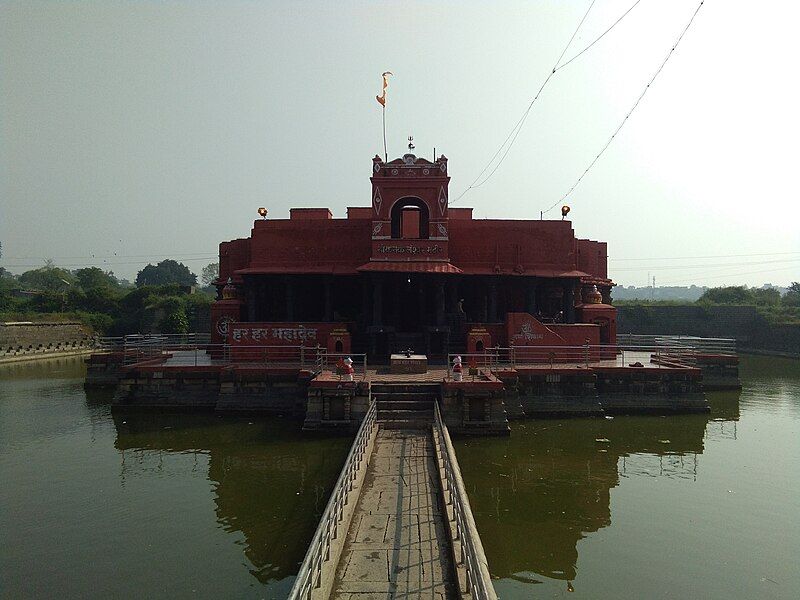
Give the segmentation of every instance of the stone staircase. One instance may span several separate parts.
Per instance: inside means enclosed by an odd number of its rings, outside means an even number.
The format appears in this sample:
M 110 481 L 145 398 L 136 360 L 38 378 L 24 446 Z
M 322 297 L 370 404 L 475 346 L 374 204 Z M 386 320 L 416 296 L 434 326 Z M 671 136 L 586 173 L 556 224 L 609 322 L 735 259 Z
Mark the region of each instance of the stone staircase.
M 432 423 L 434 418 L 434 404 L 440 397 L 440 384 L 421 384 L 399 383 L 397 384 L 372 384 L 371 395 L 377 406 L 377 419 L 383 429 L 428 429 Z

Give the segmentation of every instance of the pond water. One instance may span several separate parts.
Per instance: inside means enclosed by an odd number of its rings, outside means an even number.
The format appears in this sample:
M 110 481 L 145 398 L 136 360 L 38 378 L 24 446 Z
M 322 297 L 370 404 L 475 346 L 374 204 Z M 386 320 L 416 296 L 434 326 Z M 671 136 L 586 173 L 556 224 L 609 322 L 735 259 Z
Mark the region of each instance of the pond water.
M 285 598 L 348 450 L 352 438 L 314 436 L 302 433 L 298 422 L 276 418 L 225 418 L 209 414 L 116 415 L 111 413 L 109 392 L 84 392 L 82 362 L 76 358 L 0 367 L 0 597 L 141 598 Z
M 204 414 L 111 414 L 109 392 L 84 392 L 82 360 L 62 359 L 0 367 L 0 597 L 285 598 L 348 449 L 351 438 L 303 434 L 296 421 L 280 418 L 235 418 Z M 454 440 L 497 590 L 502 598 L 796 598 L 800 585 L 800 361 L 746 357 L 742 358 L 742 392 L 710 394 L 712 414 L 671 417 L 629 417 L 515 422 L 510 438 Z
M 454 443 L 498 594 L 503 598 L 747 598 L 800 598 L 800 377 L 800 361 L 760 357 L 742 357 L 741 370 L 742 392 L 710 392 L 711 414 L 668 417 L 627 417 L 514 422 L 508 439 L 462 439 Z

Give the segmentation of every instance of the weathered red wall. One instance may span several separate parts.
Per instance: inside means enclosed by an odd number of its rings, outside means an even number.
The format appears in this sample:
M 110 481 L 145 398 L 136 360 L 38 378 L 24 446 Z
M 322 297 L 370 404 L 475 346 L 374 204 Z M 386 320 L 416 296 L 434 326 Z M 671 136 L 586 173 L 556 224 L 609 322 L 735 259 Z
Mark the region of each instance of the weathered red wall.
M 355 273 L 356 268 L 368 261 L 371 254 L 370 221 L 358 219 L 309 219 L 305 220 L 270 220 L 256 221 L 252 233 L 251 251 L 252 259 L 249 267 L 267 272 L 304 272 Z
M 561 273 L 575 270 L 574 237 L 570 221 L 470 220 L 451 220 L 449 224 L 450 230 L 450 254 L 451 262 L 466 272 L 477 273 L 494 273 L 496 264 L 500 266 L 501 273 L 514 273 L 518 266 L 524 268 L 522 274 L 532 274 L 536 271 L 552 271 Z
M 607 243 L 583 239 L 576 240 L 577 258 L 577 269 L 585 272 L 600 278 L 607 278 Z
M 247 268 L 250 262 L 250 239 L 246 238 L 223 242 L 219 245 L 220 269 L 219 280 L 225 282 L 237 270 Z

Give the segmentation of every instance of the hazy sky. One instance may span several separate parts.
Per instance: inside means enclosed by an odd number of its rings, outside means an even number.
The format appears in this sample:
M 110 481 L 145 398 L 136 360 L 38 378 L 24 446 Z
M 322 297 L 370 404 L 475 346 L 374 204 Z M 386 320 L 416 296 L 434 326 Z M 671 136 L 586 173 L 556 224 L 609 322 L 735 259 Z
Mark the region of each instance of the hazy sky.
M 94 263 L 131 279 L 145 263 L 172 256 L 197 272 L 215 257 L 219 241 L 248 236 L 258 206 L 267 206 L 274 217 L 287 217 L 289 207 L 327 206 L 340 218 L 348 205 L 369 205 L 371 157 L 382 151 L 380 107 L 375 100 L 383 70 L 393 71 L 387 114 L 390 158 L 404 153 L 407 135 L 414 135 L 418 155 L 431 157 L 434 148 L 450 158 L 451 199 L 460 194 L 481 170 L 535 95 L 591 1 L 489 2 L 88 2 L 0 2 L 0 264 L 16 272 L 42 265 L 46 256 L 71 269 Z M 706 0 L 688 34 L 611 146 L 567 201 L 577 236 L 608 241 L 610 273 L 617 283 L 645 285 L 649 272 L 658 285 L 787 283 L 800 278 L 800 201 L 796 179 L 800 130 L 796 29 L 800 14 L 797 2 Z M 473 206 L 476 217 L 533 218 L 561 198 L 607 141 L 656 69 L 699 3 L 688 0 L 641 0 L 624 20 L 588 52 L 552 77 L 506 159 L 489 182 L 465 195 L 455 206 Z M 636 0 L 597 0 L 565 58 L 576 54 L 614 22 Z

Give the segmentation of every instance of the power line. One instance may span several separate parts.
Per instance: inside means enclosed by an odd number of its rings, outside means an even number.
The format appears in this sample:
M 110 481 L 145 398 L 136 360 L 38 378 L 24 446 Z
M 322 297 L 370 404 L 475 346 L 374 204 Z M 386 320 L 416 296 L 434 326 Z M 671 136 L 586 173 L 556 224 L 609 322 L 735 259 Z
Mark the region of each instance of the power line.
M 729 263 L 682 265 L 648 266 L 620 268 L 613 268 L 613 272 L 638 271 L 648 270 L 653 271 L 658 271 L 680 269 L 695 269 L 740 267 L 742 266 L 768 264 L 793 263 L 800 261 L 800 256 L 799 258 L 775 260 Z
M 680 34 L 663 61 L 638 98 L 604 146 L 565 194 L 548 208 L 541 213 L 543 214 L 547 213 L 558 205 L 565 201 L 580 183 L 585 176 L 601 157 L 637 107 L 650 87 L 661 72 L 690 27 L 703 4 L 705 0 L 701 0 L 689 21 Z
M 783 267 L 774 269 L 737 273 L 731 273 L 729 274 L 705 277 L 705 279 L 720 279 L 750 275 L 755 275 L 774 272 L 783 271 L 795 268 L 793 265 L 789 267 Z M 672 284 L 696 281 L 696 278 L 687 278 L 689 279 L 675 280 L 660 283 L 663 286 Z
M 565 63 L 561 64 L 562 59 L 585 20 L 594 3 L 593 0 L 552 69 L 527 108 L 498 149 L 471 184 L 457 197 L 447 204 L 455 203 L 468 192 L 485 184 L 494 174 L 505 159 L 516 140 L 534 104 L 553 75 L 581 56 L 597 43 L 629 14 L 641 0 L 638 0 L 629 8 L 609 27 L 599 36 Z M 486 171 L 490 167 L 501 152 L 504 152 L 496 165 L 482 181 L 478 182 Z
M 146 260 L 140 261 L 114 261 L 110 262 L 106 261 L 89 260 L 81 263 L 56 263 L 55 261 L 53 266 L 58 268 L 69 267 L 103 266 L 126 265 L 141 265 L 150 263 Z M 201 261 L 218 259 L 217 255 L 191 258 L 182 258 L 180 257 L 172 259 L 181 262 Z M 44 267 L 45 265 L 41 263 L 33 264 L 10 264 L 4 265 L 8 268 L 33 268 Z
M 639 4 L 641 0 L 636 0 L 636 2 L 629 8 L 608 28 L 598 37 L 574 56 L 566 62 L 560 65 L 555 71 L 559 71 L 567 66 L 587 51 L 604 37 L 608 33 L 626 16 Z
M 556 72 L 560 62 L 571 44 L 588 15 L 596 0 L 592 0 L 589 6 L 569 40 L 559 56 L 553 67 L 541 85 L 538 91 L 522 115 L 498 149 L 471 184 L 454 200 L 448 202 L 448 204 L 456 202 L 468 192 L 472 189 L 479 187 L 486 183 L 497 170 L 507 154 L 520 132 L 534 104 L 541 94 L 547 84 Z M 493 163 L 505 147 L 505 152 L 490 173 L 479 184 L 478 182 L 486 171 Z
M 667 257 L 645 257 L 623 258 L 615 258 L 609 257 L 608 261 L 633 261 L 656 260 L 672 260 L 695 259 L 729 258 L 749 257 L 760 256 L 775 256 L 800 254 L 800 251 L 794 251 L 790 252 L 763 253 L 745 254 L 712 255 L 700 256 L 689 256 Z
M 164 253 L 152 254 L 123 255 L 115 253 L 112 255 L 99 255 L 77 256 L 58 256 L 46 257 L 55 260 L 90 259 L 117 258 L 142 258 L 168 256 L 171 252 L 162 252 Z M 37 256 L 26 256 L 22 257 L 6 257 L 7 259 L 14 260 L 33 260 L 40 259 L 43 257 Z M 181 253 L 181 255 L 186 257 L 202 255 L 207 255 L 209 252 L 198 252 L 196 253 Z

